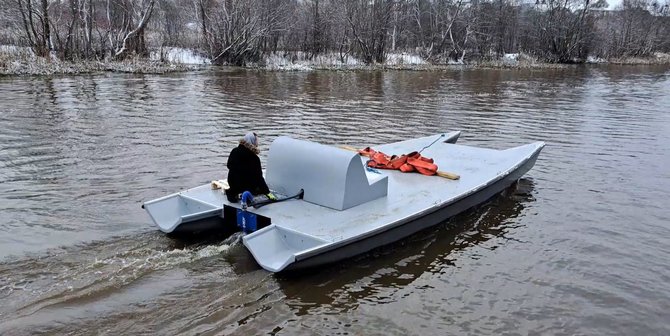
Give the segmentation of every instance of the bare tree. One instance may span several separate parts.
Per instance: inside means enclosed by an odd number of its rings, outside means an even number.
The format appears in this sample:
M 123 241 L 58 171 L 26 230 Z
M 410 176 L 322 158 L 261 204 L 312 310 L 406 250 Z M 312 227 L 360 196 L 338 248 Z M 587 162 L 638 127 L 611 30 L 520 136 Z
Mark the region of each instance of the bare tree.
M 468 15 L 468 8 L 462 0 L 450 1 L 442 1 L 414 0 L 409 2 L 408 15 L 411 20 L 407 23 L 411 25 L 408 29 L 413 36 L 413 40 L 419 42 L 416 46 L 423 57 L 436 61 L 444 59 L 460 59 L 464 57 L 465 45 L 470 33 L 470 22 L 462 18 Z
M 539 8 L 525 13 L 524 17 L 526 21 L 521 32 L 522 37 L 519 41 L 521 49 L 538 56 L 548 61 L 557 62 L 573 62 L 585 59 L 593 42 L 594 18 L 591 10 L 593 5 L 591 0 L 545 0 L 538 4 Z
M 28 44 L 36 55 L 45 57 L 49 55 L 51 48 L 51 34 L 50 27 L 51 25 L 49 13 L 49 0 L 39 0 L 39 4 L 30 0 L 15 0 L 20 13 L 24 29 L 25 38 L 27 39 Z
M 0 44 L 8 45 L 17 44 L 19 39 L 17 33 L 23 36 L 24 34 L 23 28 L 21 28 L 20 16 L 18 13 L 18 6 L 6 6 L 0 6 Z
M 213 11 L 210 15 L 211 19 L 211 31 L 208 36 L 208 43 L 211 47 L 212 53 L 212 62 L 220 64 L 244 65 L 250 62 L 257 62 L 264 52 L 263 46 L 265 41 L 272 36 L 273 32 L 281 27 L 280 20 L 287 18 L 282 15 L 286 9 L 282 2 L 278 1 L 270 5 L 261 0 L 225 0 L 217 2 Z
M 280 52 L 293 57 L 302 53 L 308 58 L 327 52 L 337 52 L 344 63 L 349 55 L 354 55 L 369 64 L 384 62 L 388 52 L 416 52 L 433 62 L 471 58 L 497 58 L 506 53 L 527 52 L 549 62 L 580 62 L 590 55 L 605 57 L 648 57 L 659 51 L 670 51 L 670 12 L 668 0 L 625 0 L 617 10 L 600 10 L 608 6 L 605 0 L 535 0 L 535 4 L 513 0 L 205 0 L 6 0 L 12 5 L 0 7 L 0 16 L 10 18 L 0 21 L 0 42 L 12 40 L 7 32 L 20 26 L 21 37 L 17 43 L 30 46 L 36 55 L 70 60 L 100 58 L 122 59 L 133 55 L 144 57 L 149 56 L 149 49 L 167 46 L 194 48 L 205 52 L 217 64 L 242 65 L 259 61 L 265 54 Z
M 346 14 L 346 18 L 351 28 L 351 32 L 358 45 L 358 53 L 366 64 L 370 64 L 374 62 L 383 63 L 386 56 L 386 46 L 388 38 L 388 31 L 394 2 L 389 0 L 374 0 L 370 1 L 349 0 L 344 2 L 344 11 Z
M 107 35 L 114 58 L 120 59 L 125 58 L 133 53 L 144 56 L 148 55 L 145 40 L 145 31 L 153 12 L 155 4 L 155 0 L 116 0 L 118 1 L 107 0 L 107 6 L 106 11 L 107 17 L 108 31 Z
M 202 42 L 206 44 L 208 34 L 209 18 L 207 14 L 212 6 L 213 0 L 195 0 L 194 2 L 198 20 L 199 20 L 202 37 Z
M 619 13 L 618 18 L 618 29 L 613 29 L 614 54 L 618 56 L 648 56 L 667 40 L 667 34 L 665 39 L 659 35 L 663 30 L 666 19 L 664 16 L 667 15 L 667 7 L 660 6 L 657 2 L 650 3 L 644 0 L 625 0 L 622 5 L 622 9 Z

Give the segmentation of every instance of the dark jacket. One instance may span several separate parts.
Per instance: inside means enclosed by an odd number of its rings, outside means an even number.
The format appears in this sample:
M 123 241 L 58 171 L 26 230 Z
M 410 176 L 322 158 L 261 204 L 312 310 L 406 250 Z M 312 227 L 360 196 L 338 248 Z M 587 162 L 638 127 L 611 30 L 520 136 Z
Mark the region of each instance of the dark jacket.
M 227 179 L 230 188 L 225 192 L 230 202 L 238 202 L 237 196 L 244 191 L 250 191 L 253 195 L 266 194 L 270 192 L 268 187 L 262 175 L 261 163 L 257 154 L 243 144 L 240 144 L 231 151 L 227 163 L 229 171 Z

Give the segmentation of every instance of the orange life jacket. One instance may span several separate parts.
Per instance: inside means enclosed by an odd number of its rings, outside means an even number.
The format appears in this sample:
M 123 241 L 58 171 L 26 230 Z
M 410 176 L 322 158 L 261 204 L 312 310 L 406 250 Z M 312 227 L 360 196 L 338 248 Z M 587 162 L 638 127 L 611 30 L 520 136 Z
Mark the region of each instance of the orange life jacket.
M 369 147 L 367 147 L 358 151 L 360 155 L 366 156 L 370 158 L 367 164 L 369 167 L 383 169 L 399 170 L 403 172 L 409 172 L 416 171 L 424 175 L 436 175 L 438 168 L 433 159 L 424 157 L 419 153 L 415 151 L 408 154 L 388 156 L 386 153 L 376 151 Z

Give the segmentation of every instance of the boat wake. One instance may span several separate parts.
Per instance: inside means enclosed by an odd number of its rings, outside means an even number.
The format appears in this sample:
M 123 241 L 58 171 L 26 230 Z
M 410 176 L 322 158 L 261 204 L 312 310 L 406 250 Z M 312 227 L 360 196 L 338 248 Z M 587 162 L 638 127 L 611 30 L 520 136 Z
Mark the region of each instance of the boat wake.
M 171 240 L 152 232 L 132 237 L 122 237 L 111 241 L 99 242 L 57 250 L 50 250 L 46 256 L 25 258 L 26 259 L 0 264 L 0 298 L 5 302 L 0 308 L 0 334 L 19 326 L 43 310 L 84 303 L 106 297 L 125 288 L 131 292 L 134 286 L 142 287 L 145 279 L 164 276 L 165 271 L 171 272 L 181 269 L 188 271 L 204 264 L 220 262 L 233 248 L 241 246 L 242 233 L 236 233 L 221 241 L 207 244 L 196 244 L 183 246 L 184 242 Z M 231 268 L 221 267 L 223 272 L 232 272 Z

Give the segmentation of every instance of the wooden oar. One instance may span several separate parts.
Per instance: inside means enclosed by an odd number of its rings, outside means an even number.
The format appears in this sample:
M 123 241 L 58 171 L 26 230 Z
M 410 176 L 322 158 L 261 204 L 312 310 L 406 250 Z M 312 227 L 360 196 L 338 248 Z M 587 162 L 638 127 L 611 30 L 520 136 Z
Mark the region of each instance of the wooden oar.
M 441 171 L 438 170 L 435 175 L 445 178 L 453 180 L 457 180 L 461 177 L 457 174 L 449 172 Z M 345 145 L 340 145 L 339 148 L 351 151 L 358 152 L 360 151 L 358 149 L 351 146 Z M 368 156 L 368 155 L 358 153 L 361 155 Z
M 454 173 L 442 171 L 437 170 L 436 175 L 441 177 L 453 180 L 458 180 L 460 179 L 460 175 Z

